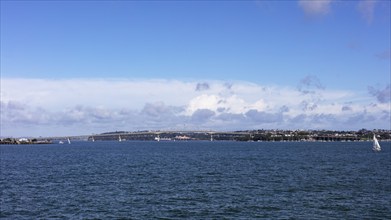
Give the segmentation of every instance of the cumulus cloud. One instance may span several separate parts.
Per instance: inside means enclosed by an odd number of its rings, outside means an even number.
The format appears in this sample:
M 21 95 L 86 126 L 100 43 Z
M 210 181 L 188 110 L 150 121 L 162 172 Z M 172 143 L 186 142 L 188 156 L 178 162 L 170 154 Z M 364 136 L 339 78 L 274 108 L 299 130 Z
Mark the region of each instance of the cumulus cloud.
M 199 124 L 197 123 L 202 123 L 212 118 L 215 114 L 215 112 L 211 110 L 207 109 L 198 109 L 192 114 L 191 118 L 193 122 Z
M 7 103 L 0 102 L 2 103 L 2 107 L 14 110 L 24 110 L 26 107 L 26 105 L 22 103 L 14 101 L 10 101 Z
M 307 111 L 312 111 L 316 109 L 321 101 L 322 101 L 322 94 L 320 91 L 324 90 L 325 88 L 317 77 L 313 75 L 309 75 L 300 80 L 300 81 L 297 88 L 300 93 L 305 97 L 301 102 L 300 104 L 302 108 L 302 110 Z
M 311 94 L 315 93 L 315 90 L 323 89 L 325 88 L 317 77 L 313 75 L 307 75 L 307 76 L 300 80 L 299 84 L 298 85 L 298 90 L 303 93 L 306 94 Z
M 390 84 L 389 84 L 383 89 L 381 89 L 371 86 L 368 87 L 368 90 L 371 95 L 377 98 L 377 101 L 381 103 L 390 103 L 391 98 L 391 91 Z
M 192 82 L 185 82 L 173 80 L 161 80 L 157 79 L 145 80 L 105 79 L 31 79 L 19 79 L 9 78 L 7 79 L 2 79 L 1 94 L 2 101 L 10 101 L 14 100 L 23 103 L 28 103 L 39 106 L 45 106 L 46 109 L 55 110 L 59 109 L 70 108 L 76 105 L 83 105 L 85 104 L 97 107 L 112 108 L 128 108 L 139 109 L 143 108 L 146 102 L 158 102 L 163 100 L 168 105 L 179 105 L 186 102 L 190 98 L 197 94 L 194 90 L 196 83 Z M 180 90 L 180 95 L 177 94 Z
M 298 3 L 298 4 L 307 15 L 312 16 L 319 16 L 328 14 L 330 11 L 332 0 L 299 0 Z
M 385 50 L 380 52 L 376 54 L 375 53 L 375 57 L 379 59 L 380 60 L 390 60 L 391 58 L 391 49 L 387 49 L 389 50 Z
M 28 79 L 2 79 L 1 94 L 1 127 L 2 135 L 22 134 L 41 135 L 56 135 L 87 134 L 118 130 L 181 129 L 202 129 L 233 130 L 251 128 L 320 128 L 352 126 L 365 127 L 358 118 L 363 115 L 363 120 L 374 119 L 377 124 L 385 126 L 386 122 L 383 118 L 389 117 L 390 85 L 383 89 L 376 89 L 370 86 L 367 98 L 368 102 L 354 102 L 350 100 L 362 99 L 363 95 L 350 91 L 327 90 L 315 76 L 307 76 L 298 82 L 297 88 L 260 85 L 248 82 L 239 82 L 209 81 L 202 84 L 198 82 L 169 80 L 76 79 L 58 80 Z M 379 102 L 372 106 L 370 100 L 371 96 L 375 97 Z M 353 125 L 347 118 L 356 116 L 357 121 Z M 365 114 L 359 111 L 365 108 Z
M 205 83 L 197 83 L 196 87 L 196 91 L 204 91 L 209 89 L 210 87 L 208 83 L 204 82 Z
M 375 6 L 377 2 L 376 0 L 363 0 L 358 2 L 357 8 L 364 20 L 369 24 L 371 24 L 373 20 L 374 14 Z
M 141 112 L 141 113 L 151 117 L 158 117 L 163 115 L 170 114 L 171 113 L 169 108 L 162 102 L 157 102 L 153 103 L 146 103 L 144 107 Z
M 302 101 L 301 104 L 303 110 L 306 111 L 311 111 L 315 110 L 318 106 L 316 103 L 307 101 Z
M 271 113 L 252 109 L 245 113 L 245 114 L 249 119 L 257 123 L 281 123 L 281 122 L 283 118 L 282 114 L 279 112 Z
M 1 121 L 6 123 L 9 122 L 17 124 L 44 124 L 48 122 L 51 118 L 51 115 L 49 114 L 43 109 L 39 107 L 31 107 L 23 103 L 21 103 L 17 101 L 11 101 L 5 102 L 1 101 Z
M 344 111 L 351 111 L 352 109 L 352 107 L 350 106 L 349 106 L 346 105 L 342 106 L 341 110 Z
M 347 124 L 351 124 L 353 125 L 359 123 L 357 122 L 368 124 L 372 123 L 376 123 L 378 121 L 374 115 L 368 114 L 368 112 L 364 111 L 352 115 L 347 118 L 346 122 Z
M 244 114 L 225 113 L 225 112 L 223 113 L 218 115 L 216 118 L 218 120 L 226 122 L 242 122 L 246 119 L 245 118 Z
M 303 10 L 306 15 L 312 17 L 317 17 L 324 16 L 330 13 L 332 8 L 333 2 L 337 2 L 339 1 L 329 0 L 299 0 L 298 3 L 299 7 Z M 378 0 L 359 0 L 356 6 L 357 10 L 360 14 L 362 18 L 367 24 L 371 24 L 373 22 L 375 14 L 375 10 L 376 6 L 379 2 Z

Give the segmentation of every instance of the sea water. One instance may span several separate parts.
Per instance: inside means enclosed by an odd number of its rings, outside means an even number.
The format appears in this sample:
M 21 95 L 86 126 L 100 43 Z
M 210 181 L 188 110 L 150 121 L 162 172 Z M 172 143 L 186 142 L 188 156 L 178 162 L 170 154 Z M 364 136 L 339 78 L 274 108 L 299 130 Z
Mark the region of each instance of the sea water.
M 391 142 L 381 142 L 383 150 L 378 153 L 371 152 L 372 142 L 251 142 L 129 142 L 72 142 L 72 144 L 32 145 L 0 145 L 1 154 L 0 195 L 0 219 L 54 219 L 58 218 L 73 219 L 183 219 L 252 219 L 256 218 L 279 219 L 391 219 Z

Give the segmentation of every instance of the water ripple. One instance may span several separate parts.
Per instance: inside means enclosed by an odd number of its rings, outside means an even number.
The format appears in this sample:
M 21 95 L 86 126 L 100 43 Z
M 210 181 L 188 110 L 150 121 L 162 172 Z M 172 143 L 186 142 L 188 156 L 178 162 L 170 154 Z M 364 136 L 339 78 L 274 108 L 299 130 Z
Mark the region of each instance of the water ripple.
M 0 219 L 55 219 L 59 218 L 74 219 L 109 219 L 113 218 L 156 219 L 245 219 L 254 218 L 277 219 L 316 219 L 320 218 L 333 219 L 391 219 L 390 143 L 383 143 L 384 150 L 378 154 L 371 153 L 369 143 L 250 143 L 228 142 L 122 142 L 79 142 L 66 147 L 57 145 L 43 146 L 1 146 L 1 173 L 0 177 L 1 197 L 1 208 Z

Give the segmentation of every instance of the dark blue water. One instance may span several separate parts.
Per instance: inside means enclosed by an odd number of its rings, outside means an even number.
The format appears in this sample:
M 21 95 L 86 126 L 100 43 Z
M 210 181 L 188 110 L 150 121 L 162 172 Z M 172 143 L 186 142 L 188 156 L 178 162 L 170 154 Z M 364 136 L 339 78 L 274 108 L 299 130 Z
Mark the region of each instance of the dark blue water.
M 391 143 L 381 143 L 384 150 L 379 153 L 372 153 L 370 142 L 287 143 L 197 142 L 81 142 L 68 145 L 1 145 L 1 173 L 0 177 L 1 200 L 1 218 L 8 219 L 67 218 L 88 219 L 132 218 L 137 219 L 178 219 L 183 218 L 206 219 L 244 219 L 255 218 L 280 219 L 391 219 Z

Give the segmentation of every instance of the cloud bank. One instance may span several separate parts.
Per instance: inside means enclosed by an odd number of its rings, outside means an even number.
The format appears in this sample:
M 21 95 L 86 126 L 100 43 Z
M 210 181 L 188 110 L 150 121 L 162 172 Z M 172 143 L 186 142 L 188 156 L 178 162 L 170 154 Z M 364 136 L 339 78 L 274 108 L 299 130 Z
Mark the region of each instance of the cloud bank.
M 375 6 L 377 2 L 376 0 L 361 0 L 363 1 L 359 1 L 357 8 L 359 12 L 360 12 L 363 19 L 369 24 L 371 24 L 373 20 L 374 14 Z
M 299 5 L 307 15 L 312 16 L 326 15 L 327 14 L 330 12 L 330 6 L 332 2 L 332 0 L 299 0 L 298 3 Z
M 316 76 L 307 76 L 298 81 L 297 87 L 287 87 L 255 84 L 250 82 L 196 81 L 162 80 L 90 79 L 66 79 L 62 80 L 46 79 L 20 79 L 6 78 L 1 80 L 1 136 L 21 136 L 25 135 L 38 136 L 87 134 L 121 130 L 131 131 L 142 130 L 198 130 L 203 129 L 228 130 L 270 128 L 293 129 L 349 129 L 372 128 L 389 128 L 390 114 L 390 86 L 378 89 L 368 87 L 368 93 L 360 94 L 353 91 L 327 90 Z
M 314 17 L 324 16 L 331 13 L 332 11 L 332 7 L 333 2 L 341 4 L 341 2 L 333 0 L 299 0 L 298 3 L 299 6 L 307 16 Z M 356 9 L 363 19 L 367 24 L 371 24 L 373 22 L 375 14 L 375 9 L 378 2 L 377 0 L 360 0 L 358 1 L 352 1 L 352 3 L 356 5 Z

